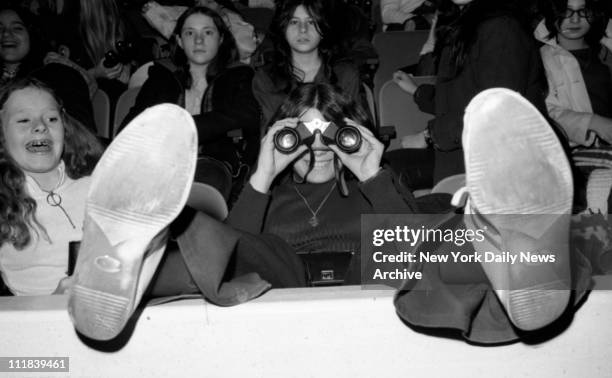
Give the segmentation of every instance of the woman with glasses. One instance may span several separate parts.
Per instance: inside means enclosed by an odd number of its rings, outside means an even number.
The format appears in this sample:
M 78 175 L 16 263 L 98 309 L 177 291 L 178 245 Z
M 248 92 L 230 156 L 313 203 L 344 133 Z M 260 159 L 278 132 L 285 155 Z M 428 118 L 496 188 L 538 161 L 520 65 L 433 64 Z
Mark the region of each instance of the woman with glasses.
M 606 20 L 602 13 L 597 10 L 595 0 L 547 0 L 542 9 L 545 18 L 537 28 L 535 34 L 537 39 L 545 44 L 540 48 L 547 76 L 550 90 L 546 102 L 551 117 L 563 127 L 572 145 L 591 146 L 595 143 L 612 144 L 612 79 L 609 69 L 602 61 L 603 53 L 600 41 L 605 35 Z
M 595 165 L 589 162 L 591 154 L 609 150 L 612 143 L 612 73 L 603 61 L 604 57 L 611 60 L 609 47 L 604 47 L 607 19 L 595 0 L 547 0 L 541 5 L 544 18 L 535 31 L 535 37 L 545 44 L 540 49 L 548 80 L 549 92 L 546 101 L 549 114 L 564 130 L 571 145 L 579 147 L 579 151 L 574 153 L 574 159 L 580 167 L 581 179 L 586 181 L 585 195 L 580 201 L 585 206 L 595 213 L 608 214 L 608 198 L 612 182 L 612 161 L 603 165 L 608 159 L 601 159 L 601 164 Z

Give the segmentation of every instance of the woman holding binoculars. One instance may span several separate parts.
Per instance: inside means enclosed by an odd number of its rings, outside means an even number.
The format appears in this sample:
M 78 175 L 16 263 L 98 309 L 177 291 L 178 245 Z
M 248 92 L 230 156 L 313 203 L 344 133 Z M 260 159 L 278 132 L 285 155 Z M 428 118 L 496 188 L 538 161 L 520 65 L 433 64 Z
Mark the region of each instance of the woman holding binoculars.
M 254 234 L 267 233 L 276 235 L 287 241 L 296 252 L 358 252 L 360 248 L 360 215 L 370 213 L 411 213 L 415 211 L 416 205 L 411 192 L 403 187 L 391 171 L 381 167 L 381 158 L 384 148 L 367 126 L 369 120 L 362 108 L 342 95 L 329 84 L 321 83 L 306 83 L 296 88 L 282 105 L 261 143 L 257 167 L 231 211 L 228 222 L 234 227 Z M 359 283 L 359 259 L 353 257 L 344 283 Z M 294 148 L 284 148 L 282 144 L 286 140 L 296 141 Z M 337 129 L 332 137 L 326 136 L 329 129 Z M 287 130 L 303 129 L 295 134 L 288 134 Z M 359 138 L 361 142 L 357 150 L 350 152 L 352 147 L 358 144 Z M 303 138 L 308 132 L 312 135 Z

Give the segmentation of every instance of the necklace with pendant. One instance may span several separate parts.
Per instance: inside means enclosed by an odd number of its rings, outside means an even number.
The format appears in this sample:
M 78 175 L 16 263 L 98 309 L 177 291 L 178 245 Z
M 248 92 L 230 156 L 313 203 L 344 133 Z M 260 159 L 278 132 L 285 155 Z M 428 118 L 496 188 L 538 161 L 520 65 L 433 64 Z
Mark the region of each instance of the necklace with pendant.
M 65 176 L 64 170 L 60 170 L 60 176 L 57 184 L 54 189 L 48 190 L 42 189 L 37 181 L 39 187 L 43 192 L 47 193 L 46 202 L 52 207 L 58 207 L 64 214 L 74 230 L 76 227 L 71 218 L 67 212 L 62 205 L 62 198 L 60 194 L 54 191 L 63 183 Z
M 334 182 L 330 189 L 316 209 L 317 210 L 313 210 L 305 196 L 304 196 L 294 184 L 294 188 L 296 192 L 302 200 L 306 206 L 309 211 L 312 215 L 308 222 L 313 228 L 319 226 L 319 220 L 317 216 L 319 212 L 330 196 L 336 186 L 336 182 Z

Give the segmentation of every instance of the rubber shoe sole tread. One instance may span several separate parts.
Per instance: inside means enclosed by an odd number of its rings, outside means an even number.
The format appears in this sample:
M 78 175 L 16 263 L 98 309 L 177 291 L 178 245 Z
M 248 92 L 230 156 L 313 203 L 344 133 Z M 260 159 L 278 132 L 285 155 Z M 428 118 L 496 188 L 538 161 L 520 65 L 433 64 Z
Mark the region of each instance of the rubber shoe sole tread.
M 565 153 L 551 127 L 533 105 L 517 93 L 504 88 L 494 88 L 482 92 L 473 99 L 466 109 L 463 138 L 467 179 L 467 189 L 470 195 L 471 206 L 477 210 L 476 218 L 483 217 L 493 224 L 503 248 L 517 251 L 531 240 L 536 249 L 543 253 L 555 250 L 556 263 L 531 266 L 523 264 L 482 264 L 485 272 L 514 325 L 523 330 L 533 330 L 548 325 L 562 314 L 569 302 L 569 253 L 567 242 L 569 238 L 569 214 L 572 206 L 573 190 L 571 170 Z M 564 214 L 556 218 L 553 214 Z
M 76 329 L 84 335 L 97 340 L 107 340 L 116 337 L 123 329 L 137 305 L 146 283 L 139 282 L 145 257 L 151 248 L 158 249 L 165 247 L 166 227 L 183 209 L 191 188 L 197 155 L 197 134 L 191 115 L 177 105 L 163 104 L 148 109 L 134 119 L 116 138 L 103 155 L 92 174 L 92 181 L 87 201 L 83 237 L 75 270 L 74 284 L 69 297 L 68 310 Z

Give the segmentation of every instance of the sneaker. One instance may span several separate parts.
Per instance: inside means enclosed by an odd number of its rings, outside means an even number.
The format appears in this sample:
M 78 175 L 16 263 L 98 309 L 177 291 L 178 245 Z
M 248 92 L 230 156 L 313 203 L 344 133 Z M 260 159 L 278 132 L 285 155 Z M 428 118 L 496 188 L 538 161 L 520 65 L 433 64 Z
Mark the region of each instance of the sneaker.
M 480 263 L 485 273 L 510 319 L 518 329 L 533 330 L 548 325 L 560 316 L 567 307 L 570 295 L 569 240 L 569 224 L 573 195 L 573 181 L 568 159 L 552 128 L 532 104 L 517 93 L 507 89 L 495 88 L 486 90 L 475 96 L 466 109 L 462 139 L 465 159 L 467 192 L 469 196 L 464 218 L 468 228 L 484 230 L 485 241 L 473 243 L 476 250 L 491 252 L 497 261 Z M 503 261 L 509 252 L 518 258 L 514 262 Z M 527 256 L 536 256 L 535 260 L 523 259 Z
M 191 115 L 180 107 L 168 103 L 149 108 L 137 117 L 121 132 L 107 149 L 94 170 L 86 205 L 83 237 L 74 275 L 74 285 L 69 295 L 68 310 L 73 323 L 80 333 L 92 339 L 107 340 L 114 338 L 121 332 L 137 306 L 154 273 L 163 254 L 167 238 L 167 227 L 182 210 L 190 193 L 194 175 L 197 153 L 197 132 Z

